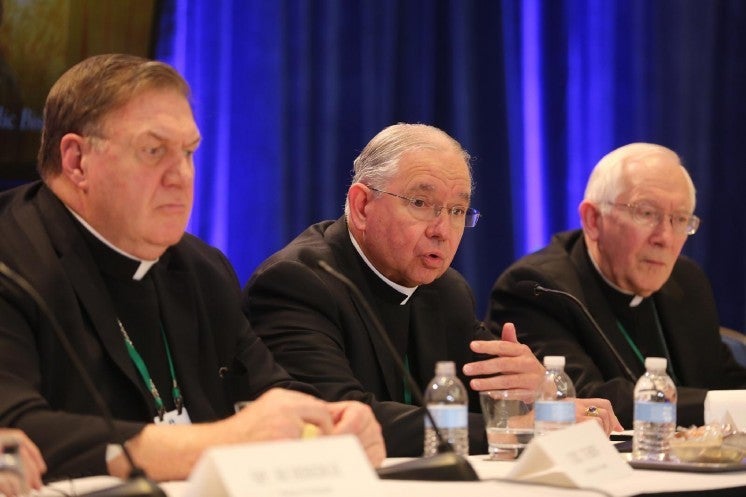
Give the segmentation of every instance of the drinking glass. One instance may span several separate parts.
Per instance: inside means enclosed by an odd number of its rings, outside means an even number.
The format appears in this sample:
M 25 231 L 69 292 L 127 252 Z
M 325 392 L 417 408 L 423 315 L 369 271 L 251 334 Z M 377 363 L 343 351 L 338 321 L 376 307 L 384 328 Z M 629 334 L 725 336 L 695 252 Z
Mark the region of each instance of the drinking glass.
M 517 458 L 532 439 L 534 434 L 534 392 L 523 390 L 493 390 L 480 392 L 480 400 L 489 447 L 490 460 L 511 460 Z

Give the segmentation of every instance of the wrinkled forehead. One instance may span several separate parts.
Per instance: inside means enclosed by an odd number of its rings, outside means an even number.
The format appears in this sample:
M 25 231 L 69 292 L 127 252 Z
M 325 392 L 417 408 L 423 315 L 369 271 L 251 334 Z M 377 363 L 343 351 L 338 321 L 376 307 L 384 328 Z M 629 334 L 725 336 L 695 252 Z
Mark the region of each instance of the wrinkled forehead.
M 199 130 L 195 121 L 190 102 L 184 94 L 173 88 L 151 88 L 134 94 L 129 99 L 103 116 L 101 124 L 101 128 L 105 133 L 125 130 L 132 133 L 153 133 L 166 137 L 173 134 L 175 139 L 183 135 L 193 141 L 193 135 L 199 135 Z
M 408 151 L 401 156 L 398 173 L 394 178 L 394 182 L 399 183 L 411 193 L 435 194 L 452 192 L 468 200 L 471 193 L 471 172 L 460 150 L 451 146 L 425 147 Z

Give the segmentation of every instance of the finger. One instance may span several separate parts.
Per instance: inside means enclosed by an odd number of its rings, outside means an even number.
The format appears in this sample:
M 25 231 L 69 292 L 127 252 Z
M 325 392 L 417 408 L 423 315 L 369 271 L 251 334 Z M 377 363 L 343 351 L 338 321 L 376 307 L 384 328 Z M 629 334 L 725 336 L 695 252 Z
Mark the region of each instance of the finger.
M 26 439 L 23 445 L 25 449 L 29 452 L 31 458 L 34 462 L 36 466 L 40 473 L 46 473 L 47 467 L 40 450 L 24 433 L 25 440 Z
M 595 405 L 591 405 L 583 410 L 583 420 L 593 419 L 599 422 L 606 435 L 609 436 L 611 432 L 611 415 L 609 410 L 599 407 Z
M 279 389 L 272 389 L 234 415 L 249 419 L 263 418 L 268 408 L 276 416 L 283 418 L 280 423 L 276 423 L 277 426 L 283 425 L 291 430 L 288 435 L 296 437 L 302 437 L 304 425 L 308 423 L 317 426 L 323 435 L 331 433 L 333 426 L 331 416 L 326 407 L 327 403 L 319 399 L 303 393 Z
M 517 374 L 525 374 L 534 376 L 537 382 L 544 374 L 544 368 L 533 355 L 517 357 L 495 357 L 470 363 L 464 365 L 463 370 L 467 376 L 491 376 L 500 374 L 504 375 Z
M 469 381 L 469 387 L 476 391 L 499 390 L 527 390 L 534 391 L 538 383 L 538 379 L 536 375 L 528 374 L 511 374 L 507 375 L 500 375 L 483 378 L 474 378 Z
M 330 412 L 334 423 L 333 434 L 349 433 L 363 435 L 372 426 L 376 426 L 375 418 L 369 406 L 355 402 L 342 401 L 327 404 L 327 408 Z
M 604 422 L 603 418 L 599 416 L 597 417 L 591 417 L 591 419 L 593 419 L 599 423 L 601 428 L 605 433 L 608 437 L 610 433 L 607 428 L 607 426 Z
M 335 420 L 334 433 L 351 433 L 356 435 L 360 441 L 371 463 L 377 468 L 381 465 L 386 456 L 385 446 L 380 426 L 376 420 L 369 406 L 355 402 L 336 402 L 329 404 Z
M 23 470 L 26 476 L 26 480 L 31 488 L 38 490 L 42 488 L 41 476 L 47 469 L 43 459 L 42 460 L 38 450 L 31 450 L 36 449 L 35 445 L 30 446 L 22 445 L 19 449 L 19 453 L 23 462 Z
M 37 463 L 28 453 L 26 449 L 22 448 L 20 453 L 23 465 L 24 472 L 26 480 L 29 486 L 39 491 L 42 487 L 41 472 L 37 465 Z
M 578 399 L 583 405 L 588 406 L 594 405 L 602 409 L 608 413 L 609 426 L 611 431 L 623 431 L 624 429 L 619 421 L 609 400 L 601 398 L 594 398 L 590 399 Z
M 284 391 L 283 393 L 289 394 L 290 409 L 292 409 L 302 422 L 300 436 L 303 436 L 303 429 L 306 429 L 308 434 L 313 432 L 313 428 L 304 428 L 308 424 L 314 425 L 322 434 L 327 435 L 332 433 L 334 425 L 331 415 L 327 407 L 328 403 L 310 395 L 299 392 L 291 391 Z
M 511 356 L 509 357 L 521 356 L 529 354 L 533 355 L 529 348 L 526 345 L 514 342 L 501 340 L 475 340 L 470 343 L 470 347 L 473 352 L 478 353 L 499 356 Z
M 15 497 L 21 495 L 21 491 L 22 491 L 20 479 L 16 473 L 8 472 L 6 473 L 0 473 L 0 494 L 3 494 L 8 497 Z
M 514 343 L 518 343 L 516 329 L 513 323 L 504 323 L 501 333 L 501 340 Z

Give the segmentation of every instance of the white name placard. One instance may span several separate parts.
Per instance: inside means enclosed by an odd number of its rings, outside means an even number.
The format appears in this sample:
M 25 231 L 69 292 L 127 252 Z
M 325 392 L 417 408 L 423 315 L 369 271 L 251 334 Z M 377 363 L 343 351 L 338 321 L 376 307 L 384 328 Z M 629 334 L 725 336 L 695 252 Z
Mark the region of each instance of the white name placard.
M 350 435 L 301 440 L 257 443 L 214 447 L 203 454 L 190 475 L 185 497 L 279 497 L 372 495 L 380 482 L 357 439 Z
M 713 390 L 707 392 L 704 404 L 704 419 L 705 423 L 719 422 L 728 422 L 735 425 L 738 430 L 746 430 L 746 390 Z
M 632 470 L 609 441 L 602 429 L 596 421 L 591 420 L 536 437 L 531 441 L 507 477 L 508 479 L 521 480 L 573 488 L 597 487 L 608 481 L 630 475 Z

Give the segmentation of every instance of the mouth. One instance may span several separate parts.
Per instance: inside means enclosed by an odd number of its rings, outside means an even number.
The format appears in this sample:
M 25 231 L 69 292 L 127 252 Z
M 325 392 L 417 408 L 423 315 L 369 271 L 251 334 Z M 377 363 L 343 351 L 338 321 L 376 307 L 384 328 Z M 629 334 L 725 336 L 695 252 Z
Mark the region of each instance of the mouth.
M 183 213 L 187 208 L 187 204 L 178 202 L 174 202 L 172 203 L 166 203 L 158 206 L 157 210 L 168 213 L 175 213 L 173 214 Z
M 666 266 L 666 262 L 654 259 L 644 259 L 643 262 L 650 265 L 663 267 Z
M 424 265 L 429 268 L 437 268 L 441 267 L 445 259 L 443 255 L 437 252 L 431 252 L 425 254 L 422 258 Z

